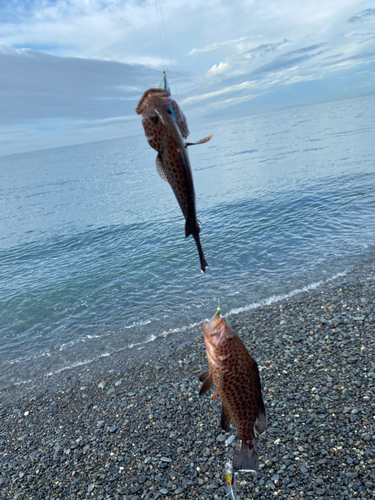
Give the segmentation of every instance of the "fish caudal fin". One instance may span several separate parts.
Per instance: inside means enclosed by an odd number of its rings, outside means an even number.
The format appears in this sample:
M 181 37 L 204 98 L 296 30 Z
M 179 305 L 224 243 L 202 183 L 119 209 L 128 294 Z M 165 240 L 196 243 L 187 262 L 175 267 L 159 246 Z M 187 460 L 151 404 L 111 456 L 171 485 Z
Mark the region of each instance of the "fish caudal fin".
M 189 219 L 189 217 L 186 221 L 185 228 L 185 236 L 187 237 L 190 235 L 192 235 L 195 241 L 197 247 L 200 260 L 201 268 L 202 272 L 205 273 L 205 271 L 208 266 L 204 256 L 203 250 L 201 246 L 199 235 L 200 231 L 200 228 L 196 221 L 196 219 Z
M 201 267 L 201 271 L 205 274 L 205 271 L 208 266 L 207 262 L 206 262 L 202 247 L 201 246 L 199 235 L 199 228 L 198 226 L 198 231 L 194 229 L 193 232 L 188 225 L 188 221 L 186 222 L 185 231 L 186 237 L 192 234 L 195 241 L 197 247 L 200 260 Z
M 258 450 L 257 445 L 255 437 L 252 442 L 252 448 L 249 448 L 249 445 L 244 445 L 243 441 L 239 440 L 237 444 L 234 452 L 233 461 L 233 469 L 236 471 L 242 470 L 243 471 L 253 471 L 257 472 L 259 469 L 259 463 Z

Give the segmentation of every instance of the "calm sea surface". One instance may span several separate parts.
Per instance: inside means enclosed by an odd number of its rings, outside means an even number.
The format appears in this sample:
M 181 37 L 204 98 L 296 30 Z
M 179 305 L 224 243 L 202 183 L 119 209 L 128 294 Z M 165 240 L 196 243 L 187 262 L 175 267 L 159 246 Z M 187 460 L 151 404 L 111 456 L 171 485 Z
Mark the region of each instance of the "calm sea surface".
M 245 309 L 332 277 L 370 258 L 375 248 L 375 98 L 361 98 L 215 124 L 192 130 L 191 141 L 213 134 L 211 143 L 189 148 L 196 191 L 198 217 L 202 224 L 201 241 L 209 267 L 205 276 L 201 273 L 194 239 L 184 237 L 184 220 L 170 187 L 158 177 L 155 167 L 156 152 L 149 147 L 144 136 L 10 156 L 0 157 L 0 387 L 21 382 L 144 343 L 168 332 L 180 331 L 213 315 L 219 298 L 224 313 Z

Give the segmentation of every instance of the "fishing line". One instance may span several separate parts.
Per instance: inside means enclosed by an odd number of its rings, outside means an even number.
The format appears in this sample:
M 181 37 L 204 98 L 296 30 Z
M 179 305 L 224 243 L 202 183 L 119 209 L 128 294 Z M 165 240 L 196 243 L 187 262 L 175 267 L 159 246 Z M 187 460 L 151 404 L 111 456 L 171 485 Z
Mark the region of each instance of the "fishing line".
M 166 44 L 170 62 L 170 66 L 172 74 L 172 80 L 174 81 L 175 91 L 176 95 L 178 95 L 177 83 L 176 82 L 174 66 L 172 60 L 169 42 L 166 29 L 163 12 L 161 2 L 161 0 L 156 0 L 156 4 L 159 16 L 160 16 L 161 20 L 161 26 L 164 33 L 165 42 Z M 164 57 L 163 59 L 163 66 L 164 64 Z
M 155 6 L 158 18 L 159 25 L 163 27 L 163 23 L 161 15 L 159 8 L 159 5 L 158 0 L 155 0 Z M 162 57 L 163 67 L 165 67 L 164 49 L 164 45 L 162 42 L 161 47 L 161 53 Z M 159 85 L 160 88 L 162 86 L 163 80 L 162 80 Z

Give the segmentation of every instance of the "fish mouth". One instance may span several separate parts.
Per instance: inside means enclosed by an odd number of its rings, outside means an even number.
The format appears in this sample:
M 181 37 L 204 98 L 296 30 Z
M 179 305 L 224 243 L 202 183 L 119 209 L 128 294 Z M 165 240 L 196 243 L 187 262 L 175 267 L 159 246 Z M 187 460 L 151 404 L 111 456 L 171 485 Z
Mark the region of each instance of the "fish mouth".
M 222 330 L 222 325 L 226 323 L 225 322 L 224 318 L 220 315 L 220 307 L 218 307 L 216 312 L 209 322 L 208 324 L 204 324 L 208 326 L 207 331 L 208 337 L 210 340 L 210 344 L 214 337 L 216 337 L 218 341 Z
M 224 325 L 225 328 L 225 322 L 224 318 L 220 314 L 220 308 L 218 307 L 217 311 L 211 319 L 207 323 L 203 322 L 201 325 L 205 339 L 211 344 L 217 344 L 221 334 Z

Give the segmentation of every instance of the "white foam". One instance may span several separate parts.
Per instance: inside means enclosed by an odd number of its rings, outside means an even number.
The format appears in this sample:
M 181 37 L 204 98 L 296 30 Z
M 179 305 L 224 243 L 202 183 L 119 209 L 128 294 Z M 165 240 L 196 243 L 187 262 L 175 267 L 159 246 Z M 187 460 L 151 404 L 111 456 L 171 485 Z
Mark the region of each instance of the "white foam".
M 263 306 L 272 304 L 310 290 L 317 288 L 323 284 L 336 279 L 339 277 L 345 276 L 347 272 L 341 272 L 327 279 L 307 285 L 300 289 L 296 289 L 286 294 L 274 295 L 266 299 L 241 307 L 232 309 L 226 314 L 223 316 L 225 317 L 258 308 Z
M 107 352 L 103 353 L 96 357 L 95 358 L 81 361 L 67 365 L 61 368 L 47 373 L 45 376 L 49 377 L 60 373 L 67 370 L 80 366 L 83 366 L 91 363 L 95 361 L 100 358 L 107 357 L 111 355 L 111 353 Z
M 274 303 L 317 288 L 323 284 L 329 282 L 346 275 L 346 271 L 336 274 L 331 277 L 291 291 L 285 294 L 273 295 L 263 300 L 246 305 L 242 307 L 232 309 L 227 313 L 222 316 L 226 317 L 255 309 L 266 305 L 270 305 Z M 115 352 L 119 352 L 127 349 L 139 347 L 152 342 L 161 337 L 165 337 L 171 334 L 189 331 L 198 326 L 203 322 L 211 321 L 207 318 L 201 321 L 196 322 L 180 327 L 164 331 L 157 335 L 152 334 L 145 340 L 141 342 L 133 343 L 127 345 L 122 348 L 117 348 Z M 47 373 L 45 376 L 52 376 L 73 368 L 86 365 L 96 361 L 98 359 L 109 356 L 114 353 L 109 352 L 105 352 L 91 359 L 88 359 L 70 364 L 56 370 Z M 80 339 L 64 344 L 59 348 L 71 345 L 77 342 L 84 341 L 88 338 L 101 338 L 102 336 L 87 335 L 84 339 Z M 129 328 L 140 325 L 149 324 L 151 320 L 136 322 L 125 328 Z M 43 356 L 50 356 L 50 353 L 46 352 L 32 357 L 35 358 Z M 25 384 L 33 380 L 13 382 L 17 385 Z M 7 363 L 12 364 L 16 362 L 24 361 L 24 359 L 18 359 Z

